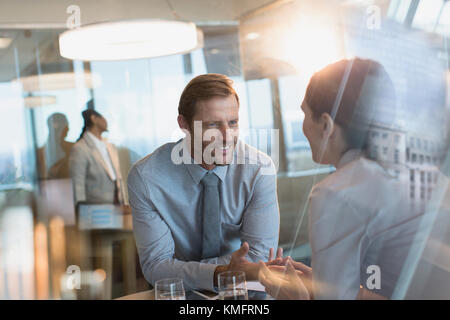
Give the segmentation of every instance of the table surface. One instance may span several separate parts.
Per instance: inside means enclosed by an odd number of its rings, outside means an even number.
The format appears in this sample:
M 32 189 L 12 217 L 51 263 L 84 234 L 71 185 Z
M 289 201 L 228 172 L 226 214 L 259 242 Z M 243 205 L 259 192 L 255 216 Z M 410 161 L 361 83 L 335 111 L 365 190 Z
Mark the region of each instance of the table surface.
M 117 300 L 154 300 L 155 298 L 154 293 L 154 289 L 150 290 L 149 290 L 136 293 L 121 297 L 114 299 Z M 264 292 L 264 287 L 257 281 L 249 281 L 248 280 L 247 285 L 248 290 L 252 290 L 252 291 L 261 293 Z M 256 299 L 260 299 L 262 298 L 258 298 Z
M 132 294 L 114 299 L 117 300 L 154 300 L 154 290 L 152 289 L 153 290 L 149 290 Z

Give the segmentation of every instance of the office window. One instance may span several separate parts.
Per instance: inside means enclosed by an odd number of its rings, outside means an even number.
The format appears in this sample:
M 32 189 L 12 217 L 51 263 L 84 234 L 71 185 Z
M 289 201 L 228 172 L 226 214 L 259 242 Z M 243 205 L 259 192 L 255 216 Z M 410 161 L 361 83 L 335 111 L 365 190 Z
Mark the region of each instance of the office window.
M 378 145 L 374 145 L 371 150 L 371 154 L 372 158 L 377 158 L 378 156 Z
M 410 197 L 411 199 L 415 199 L 415 189 L 414 185 L 411 185 L 410 188 Z
M 377 205 L 389 209 L 389 199 L 397 206 L 402 194 L 410 195 L 413 210 L 423 214 L 428 204 L 421 200 L 430 200 L 441 173 L 433 168 L 448 151 L 441 135 L 449 130 L 443 116 L 450 88 L 443 80 L 448 74 L 449 45 L 445 41 L 450 35 L 450 1 L 436 0 L 345 1 L 311 0 L 276 1 L 272 0 L 226 1 L 171 0 L 153 1 L 131 0 L 125 4 L 117 0 L 101 1 L 107 8 L 93 1 L 81 1 L 81 26 L 108 21 L 125 21 L 144 18 L 192 20 L 203 34 L 203 43 L 189 52 L 158 57 L 126 60 L 83 61 L 63 58 L 59 49 L 59 35 L 68 29 L 66 24 L 68 3 L 59 1 L 5 1 L 1 5 L 0 16 L 9 17 L 0 26 L 0 236 L 19 234 L 27 238 L 27 251 L 14 251 L 14 260 L 4 260 L 5 253 L 16 247 L 0 239 L 0 300 L 10 293 L 3 289 L 15 283 L 17 290 L 22 284 L 22 258 L 35 258 L 24 266 L 36 276 L 35 287 L 28 286 L 41 299 L 83 298 L 84 290 L 75 290 L 67 296 L 59 292 L 67 266 L 81 262 L 83 277 L 94 274 L 106 276 L 102 285 L 113 287 L 93 298 L 107 299 L 125 295 L 128 287 L 144 292 L 150 288 L 143 275 L 136 275 L 137 286 L 126 284 L 133 272 L 142 271 L 124 253 L 136 257 L 134 235 L 128 229 L 113 241 L 112 255 L 90 244 L 103 242 L 89 237 L 96 232 L 86 231 L 87 245 L 72 235 L 77 229 L 69 159 L 73 146 L 79 138 L 84 125 L 81 113 L 87 106 L 102 114 L 109 125 L 103 136 L 116 146 L 124 184 L 132 164 L 164 145 L 184 137 L 177 122 L 179 98 L 187 83 L 198 74 L 223 73 L 232 79 L 240 101 L 239 115 L 240 139 L 271 156 L 279 170 L 276 181 L 280 220 L 279 246 L 296 260 L 311 264 L 308 223 L 309 198 L 312 188 L 339 168 L 338 164 L 319 164 L 313 161 L 311 146 L 302 129 L 306 117 L 300 107 L 312 75 L 327 65 L 348 57 L 361 57 L 378 61 L 391 78 L 396 98 L 385 102 L 371 81 L 363 82 L 360 102 L 367 92 L 377 108 L 370 115 L 373 126 L 367 135 L 371 160 L 363 163 L 379 162 L 379 170 L 396 176 L 395 192 Z M 23 230 L 3 226 L 6 211 L 9 223 L 21 221 L 12 217 L 19 205 L 26 209 L 27 223 Z M 381 8 L 381 26 L 370 25 L 369 3 Z M 63 244 L 65 238 L 65 252 L 58 252 L 66 261 L 55 259 L 54 244 Z M 132 251 L 122 250 L 122 236 L 125 232 L 130 239 Z M 127 262 L 132 272 L 117 270 L 118 261 Z M 320 100 L 333 92 L 323 89 L 314 92 Z M 46 78 L 51 75 L 56 76 L 55 87 L 47 87 Z M 43 274 L 32 262 L 46 261 Z M 38 295 L 42 284 L 47 285 L 47 297 Z M 338 181 L 364 176 L 357 171 Z M 104 255 L 111 259 L 113 272 L 102 260 Z M 5 275 L 5 265 L 16 274 L 11 278 Z M 341 225 L 333 222 L 326 236 Z M 130 32 L 130 42 L 117 42 L 117 47 L 134 42 L 132 38 Z M 29 87 L 24 80 L 31 78 L 36 85 Z M 355 116 L 348 121 L 360 128 Z M 379 180 L 361 181 L 372 186 Z M 156 206 L 164 199 L 155 196 Z M 27 201 L 17 201 L 25 193 Z M 418 293 L 417 286 L 407 292 Z M 379 196 L 383 192 L 359 198 Z M 433 208 L 443 205 L 438 201 Z
M 413 27 L 422 29 L 428 31 L 434 31 L 442 10 L 445 0 L 429 0 L 423 1 L 423 0 L 419 2 L 419 3 L 412 25 Z

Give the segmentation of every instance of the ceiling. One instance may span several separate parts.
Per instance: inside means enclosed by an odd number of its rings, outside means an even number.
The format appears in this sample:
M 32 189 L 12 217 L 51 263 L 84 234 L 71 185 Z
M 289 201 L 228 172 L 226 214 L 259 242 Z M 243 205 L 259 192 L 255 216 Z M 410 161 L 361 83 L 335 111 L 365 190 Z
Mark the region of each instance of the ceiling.
M 129 0 L 125 1 L 120 0 L 21 0 L 0 0 L 0 29 L 11 28 L 65 28 L 67 19 L 71 14 L 66 12 L 70 5 L 77 5 L 80 9 L 82 25 L 98 22 L 125 19 L 153 18 L 168 19 L 178 18 L 195 22 L 203 22 L 237 20 L 242 15 L 264 6 L 276 0 Z
M 70 5 L 77 5 L 80 9 L 81 25 L 105 21 L 152 18 L 186 20 L 195 22 L 209 32 L 213 32 L 219 26 L 236 26 L 240 17 L 253 11 L 277 1 L 271 0 L 129 0 L 125 1 L 115 0 L 68 0 L 0 0 L 0 37 L 6 37 L 14 39 L 12 43 L 7 49 L 0 49 L 0 82 L 9 81 L 20 76 L 36 73 L 36 60 L 44 67 L 64 65 L 60 62 L 68 61 L 59 56 L 58 34 L 67 29 L 65 21 L 72 15 L 66 11 Z M 281 2 L 287 0 L 277 0 Z

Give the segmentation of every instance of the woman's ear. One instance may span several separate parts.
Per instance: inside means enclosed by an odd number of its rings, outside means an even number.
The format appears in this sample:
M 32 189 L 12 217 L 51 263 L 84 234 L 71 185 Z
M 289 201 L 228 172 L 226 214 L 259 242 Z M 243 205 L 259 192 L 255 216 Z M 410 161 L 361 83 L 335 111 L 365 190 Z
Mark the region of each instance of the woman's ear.
M 93 114 L 91 114 L 90 117 L 90 122 L 92 125 L 96 125 L 97 121 L 97 119 L 95 115 Z
M 321 116 L 321 117 L 322 137 L 325 139 L 329 139 L 333 133 L 335 126 L 334 121 L 328 113 L 323 113 Z

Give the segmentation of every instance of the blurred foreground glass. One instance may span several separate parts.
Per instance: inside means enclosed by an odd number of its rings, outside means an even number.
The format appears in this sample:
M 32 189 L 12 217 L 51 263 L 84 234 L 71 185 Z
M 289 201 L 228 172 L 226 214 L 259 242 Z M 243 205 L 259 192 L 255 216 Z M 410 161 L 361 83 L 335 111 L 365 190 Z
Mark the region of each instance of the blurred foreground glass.
M 169 278 L 167 279 L 163 279 L 156 281 L 155 286 L 155 300 L 186 300 L 184 288 L 183 284 L 183 280 L 178 278 Z
M 245 276 L 245 272 L 239 271 L 226 271 L 228 272 L 223 272 L 218 275 L 219 293 L 219 300 L 248 300 L 248 295 Z

